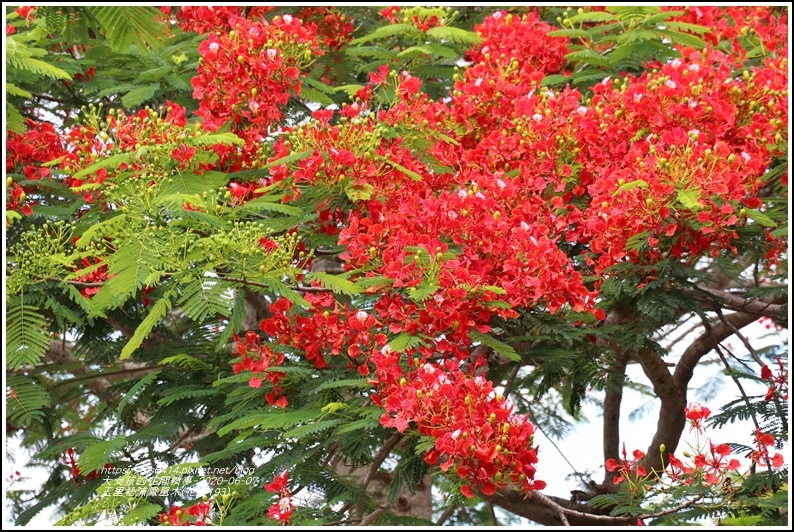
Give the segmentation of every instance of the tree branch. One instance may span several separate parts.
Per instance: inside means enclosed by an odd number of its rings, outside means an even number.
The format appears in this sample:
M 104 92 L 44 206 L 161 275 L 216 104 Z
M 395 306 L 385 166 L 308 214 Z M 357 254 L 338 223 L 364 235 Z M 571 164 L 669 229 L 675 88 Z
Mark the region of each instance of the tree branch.
M 365 489 L 374 477 L 376 474 L 380 466 L 396 446 L 403 438 L 403 434 L 399 433 L 395 433 L 389 440 L 387 440 L 375 456 L 363 483 L 363 488 Z
M 694 369 L 702 358 L 712 350 L 714 346 L 721 342 L 734 333 L 734 328 L 739 329 L 757 320 L 758 316 L 744 313 L 735 313 L 724 316 L 724 321 L 713 326 L 696 339 L 684 352 L 677 363 L 673 377 L 675 385 L 685 390 L 694 373 Z
M 439 517 L 436 523 L 436 526 L 440 526 L 449 519 L 458 507 L 457 505 L 453 505 L 446 508 Z
M 389 508 L 387 507 L 380 507 L 371 513 L 363 517 L 357 526 L 367 526 L 379 518 L 379 517 L 387 512 Z
M 706 310 L 714 310 L 725 308 L 753 315 L 757 317 L 765 316 L 787 324 L 788 310 L 786 299 L 778 298 L 767 298 L 763 299 L 749 298 L 744 294 L 704 287 L 699 287 L 695 289 L 684 289 L 683 292 L 703 304 Z
M 622 356 L 610 367 L 609 380 L 603 406 L 603 456 L 604 462 L 611 458 L 618 459 L 620 450 L 620 415 L 623 389 L 628 357 Z M 609 483 L 617 473 L 606 471 L 604 483 Z M 613 387 L 610 390 L 610 383 Z
M 677 446 L 686 423 L 685 410 L 687 403 L 687 384 L 678 385 L 668 369 L 666 364 L 657 353 L 646 350 L 635 353 L 635 357 L 639 362 L 645 374 L 652 383 L 654 392 L 661 402 L 656 432 L 640 464 L 648 470 L 661 471 L 665 468 L 659 450 L 663 444 L 668 452 L 674 452 Z
M 545 495 L 534 490 L 529 498 L 523 491 L 513 490 L 499 490 L 494 494 L 489 496 L 481 495 L 481 499 L 492 503 L 510 512 L 545 526 L 600 526 L 606 525 L 619 526 L 637 522 L 635 517 L 616 517 L 591 513 L 592 509 L 583 504 L 552 496 Z M 567 525 L 561 517 L 561 513 L 566 516 Z

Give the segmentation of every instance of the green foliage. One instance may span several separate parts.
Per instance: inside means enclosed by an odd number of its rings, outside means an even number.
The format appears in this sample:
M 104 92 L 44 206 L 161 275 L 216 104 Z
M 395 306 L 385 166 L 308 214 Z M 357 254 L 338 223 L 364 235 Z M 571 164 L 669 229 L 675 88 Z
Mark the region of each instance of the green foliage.
M 28 426 L 34 421 L 43 422 L 45 413 L 44 409 L 50 404 L 50 398 L 46 389 L 28 377 L 22 376 L 8 376 L 6 380 L 6 414 L 8 422 L 19 427 Z
M 608 6 L 605 11 L 588 11 L 582 7 L 574 16 L 567 10 L 561 20 L 563 29 L 550 32 L 550 36 L 571 38 L 571 52 L 566 56 L 571 74 L 547 76 L 542 83 L 546 86 L 557 86 L 567 84 L 583 90 L 608 77 L 617 78 L 641 72 L 646 63 L 657 60 L 662 62 L 680 56 L 673 46 L 681 45 L 704 49 L 706 43 L 692 33 L 705 33 L 709 29 L 692 24 L 678 23 L 669 20 L 682 13 L 678 11 L 661 11 L 657 6 Z
M 62 517 L 58 525 L 157 525 L 160 512 L 197 500 L 176 487 L 197 486 L 217 502 L 228 496 L 222 524 L 244 527 L 268 524 L 267 509 L 281 497 L 262 488 L 286 468 L 298 507 L 292 519 L 301 525 L 356 524 L 362 516 L 383 511 L 371 525 L 428 526 L 431 522 L 393 510 L 431 474 L 448 525 L 526 524 L 513 516 L 495 518 L 492 505 L 464 498 L 455 469 L 446 477 L 422 458 L 436 443 L 411 425 L 401 434 L 382 426 L 376 381 L 345 339 L 325 356 L 325 367 L 304 357 L 304 346 L 284 346 L 257 327 L 277 299 L 288 298 L 299 323 L 312 310 L 312 296 L 329 297 L 341 308 L 382 316 L 372 292 L 387 293 L 436 320 L 435 296 L 444 281 L 439 268 L 453 260 L 475 277 L 480 267 L 451 237 L 446 254 L 415 246 L 405 246 L 406 262 L 423 270 L 415 285 L 401 288 L 390 278 L 363 269 L 312 271 L 307 261 L 336 263 L 347 249 L 332 226 L 319 230 L 326 208 L 340 217 L 390 200 L 380 188 L 349 175 L 332 184 L 273 179 L 283 165 L 295 173 L 314 161 L 315 149 L 295 149 L 313 109 L 348 104 L 383 64 L 392 71 L 373 96 L 375 114 L 394 106 L 402 69 L 421 79 L 424 93 L 443 108 L 469 52 L 482 41 L 473 28 L 498 7 L 439 8 L 403 5 L 392 24 L 370 7 L 338 7 L 354 24 L 353 41 L 313 59 L 299 92 L 283 105 L 284 123 L 263 129 L 261 137 L 246 137 L 231 121 L 212 133 L 200 128 L 191 81 L 199 66 L 198 46 L 208 36 L 183 31 L 156 7 L 40 6 L 28 21 L 7 9 L 6 68 L 7 132 L 24 133 L 28 118 L 49 120 L 60 129 L 103 131 L 111 142 L 93 147 L 68 169 L 55 161 L 37 161 L 53 178 L 41 179 L 9 160 L 8 203 L 13 185 L 32 191 L 34 211 L 28 216 L 8 208 L 6 232 L 6 428 L 49 474 L 37 493 L 8 489 L 14 522 L 23 526 L 45 510 Z M 788 236 L 787 158 L 779 157 L 760 181 L 762 205 L 742 209 L 750 221 L 736 225 L 735 247 L 692 264 L 671 256 L 645 262 L 652 230 L 635 230 L 625 246 L 640 255 L 595 276 L 592 245 L 558 227 L 549 233 L 598 295 L 597 308 L 609 314 L 606 321 L 566 306 L 552 315 L 542 303 L 515 310 L 499 285 L 477 288 L 492 315 L 489 334 L 471 328 L 468 338 L 485 353 L 486 366 L 479 368 L 546 437 L 558 441 L 586 420 L 581 410 L 598 392 L 632 389 L 654 398 L 657 388 L 627 380 L 619 365 L 640 352 L 668 360 L 674 355 L 663 347 L 694 316 L 715 325 L 714 310 L 737 311 L 696 286 L 733 286 L 752 303 L 787 300 L 788 280 L 785 264 L 765 272 L 771 239 Z M 541 20 L 563 24 L 549 35 L 568 40 L 566 74 L 549 75 L 539 83 L 552 88 L 569 84 L 584 92 L 602 79 L 643 73 L 649 63 L 678 57 L 677 45 L 703 48 L 703 27 L 671 20 L 682 13 L 649 6 L 610 6 L 604 11 L 538 8 Z M 756 468 L 731 480 L 736 488 L 728 497 L 702 485 L 680 486 L 651 500 L 625 490 L 597 496 L 587 504 L 603 514 L 645 516 L 680 508 L 652 523 L 680 525 L 709 518 L 736 525 L 769 526 L 785 524 L 788 469 Z M 478 152 L 477 133 L 458 126 L 441 131 L 411 122 L 390 124 L 374 118 L 376 141 L 405 148 L 405 160 L 374 148 L 370 159 L 411 186 L 473 171 L 443 153 L 449 146 Z M 753 395 L 729 403 L 710 419 L 712 428 L 753 420 L 781 444 L 788 439 L 788 403 Z M 425 334 L 398 327 L 380 330 L 404 362 L 418 355 L 440 359 L 432 347 L 470 325 L 458 320 L 447 333 Z M 150 127 L 135 130 L 140 144 L 125 150 L 106 117 L 122 110 Z M 668 208 L 700 213 L 712 207 L 699 189 L 681 184 Z M 246 341 L 284 360 L 253 371 L 236 349 Z M 148 143 L 148 134 L 167 126 L 167 101 L 185 107 L 189 122 Z M 739 35 L 751 64 L 761 64 L 768 53 L 757 35 Z M 748 358 L 725 372 L 727 376 L 765 388 Z M 612 194 L 616 199 L 649 192 L 646 181 L 628 178 Z M 779 343 L 752 354 L 768 361 L 788 355 Z M 593 190 L 572 163 L 584 191 L 571 201 L 579 209 Z M 273 161 L 274 146 L 285 134 L 294 150 Z M 525 176 L 517 159 L 504 166 L 504 180 Z M 65 460 L 66 449 L 75 449 L 80 475 L 73 475 Z M 749 438 L 730 444 L 736 455 L 754 451 Z M 185 166 L 173 152 L 182 146 L 196 151 Z M 264 17 L 298 13 L 300 8 L 280 5 Z M 285 409 L 269 405 L 270 392 L 290 399 Z M 388 479 L 381 495 L 362 479 Z M 131 482 L 144 488 L 144 494 L 118 496 Z M 219 164 L 219 160 L 247 152 L 245 163 Z M 232 193 L 231 182 L 251 188 L 244 198 Z M 119 473 L 93 477 L 111 462 Z M 158 485 L 172 489 L 167 496 L 146 491 Z M 651 131 L 643 129 L 631 141 L 639 146 Z M 337 341 L 330 325 L 316 334 Z M 494 153 L 493 164 L 501 173 L 503 161 Z M 527 8 L 516 6 L 506 11 L 521 15 Z M 262 374 L 278 379 L 279 391 Z M 553 147 L 564 159 L 567 147 Z
M 11 369 L 15 369 L 25 365 L 32 367 L 36 365 L 48 350 L 50 345 L 48 329 L 48 323 L 44 316 L 39 313 L 39 308 L 24 304 L 24 296 L 20 294 L 7 304 L 6 319 L 6 337 L 5 342 L 6 366 Z

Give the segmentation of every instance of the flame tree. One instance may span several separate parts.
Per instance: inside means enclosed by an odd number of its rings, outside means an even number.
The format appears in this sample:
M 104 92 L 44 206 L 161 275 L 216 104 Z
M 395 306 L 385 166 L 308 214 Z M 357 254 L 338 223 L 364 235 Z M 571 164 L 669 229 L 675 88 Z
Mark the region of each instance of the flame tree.
M 460 8 L 86 7 L 23 6 L 6 11 L 6 431 L 49 475 L 33 492 L 8 487 L 13 518 L 21 525 L 54 504 L 61 524 L 496 524 L 522 518 L 549 525 L 671 524 L 704 517 L 741 524 L 785 524 L 787 466 L 776 448 L 787 442 L 787 264 L 788 30 L 786 9 L 771 7 Z M 585 473 L 575 497 L 548 494 L 547 481 L 564 473 L 545 469 L 534 434 L 560 438 L 588 400 L 599 403 L 602 433 L 604 458 Z M 630 365 L 640 367 L 658 411 L 658 425 L 629 457 L 619 423 Z M 693 401 L 693 375 L 723 372 L 738 397 L 715 414 Z M 755 429 L 730 445 L 709 440 L 706 429 L 752 418 Z M 741 329 L 759 321 L 772 331 L 774 341 L 753 345 Z M 751 381 L 769 391 L 752 396 Z M 699 436 L 689 452 L 682 440 Z

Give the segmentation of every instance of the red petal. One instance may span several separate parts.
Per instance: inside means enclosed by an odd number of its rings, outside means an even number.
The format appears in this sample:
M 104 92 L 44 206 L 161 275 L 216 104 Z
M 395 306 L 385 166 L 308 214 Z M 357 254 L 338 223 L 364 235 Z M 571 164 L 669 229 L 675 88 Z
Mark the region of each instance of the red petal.
M 488 496 L 493 495 L 496 491 L 496 485 L 490 482 L 485 482 L 482 487 L 481 490 L 484 495 Z

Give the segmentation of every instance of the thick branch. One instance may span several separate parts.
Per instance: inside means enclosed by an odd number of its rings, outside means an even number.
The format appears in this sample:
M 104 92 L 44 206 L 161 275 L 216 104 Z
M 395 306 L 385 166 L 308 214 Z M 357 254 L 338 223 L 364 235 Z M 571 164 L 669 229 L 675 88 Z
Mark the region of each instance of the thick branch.
M 628 517 L 615 517 L 591 513 L 592 509 L 583 504 L 552 496 L 544 495 L 536 491 L 528 498 L 522 491 L 513 491 L 499 490 L 493 495 L 489 496 L 481 495 L 483 499 L 510 512 L 545 526 L 566 526 L 560 514 L 564 513 L 570 526 L 621 526 L 636 522 L 636 518 Z
M 636 352 L 635 357 L 639 362 L 645 374 L 652 383 L 656 396 L 660 399 L 661 403 L 656 432 L 641 464 L 648 471 L 653 470 L 660 471 L 664 469 L 660 452 L 660 446 L 664 445 L 667 452 L 673 452 L 677 447 L 686 422 L 685 413 L 687 402 L 687 382 L 682 385 L 678 385 L 668 369 L 666 364 L 659 355 L 651 351 Z
M 768 317 L 787 324 L 788 308 L 785 298 L 755 299 L 746 297 L 741 294 L 711 288 L 701 287 L 703 288 L 684 290 L 699 302 L 703 303 L 706 310 L 714 310 L 722 307 L 753 315 L 757 318 L 763 316 Z
M 603 411 L 603 450 L 604 462 L 611 458 L 618 459 L 620 450 L 620 414 L 624 381 L 628 357 L 622 356 L 610 367 L 610 382 L 605 395 Z M 616 473 L 606 471 L 605 483 L 611 482 Z

